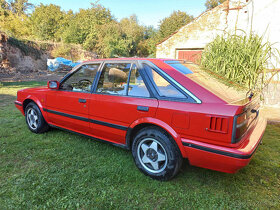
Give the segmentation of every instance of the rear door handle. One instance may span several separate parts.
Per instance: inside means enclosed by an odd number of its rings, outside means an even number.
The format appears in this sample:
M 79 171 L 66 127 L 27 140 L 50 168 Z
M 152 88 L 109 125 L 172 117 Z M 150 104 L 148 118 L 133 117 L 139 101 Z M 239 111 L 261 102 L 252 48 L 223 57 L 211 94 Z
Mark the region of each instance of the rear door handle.
M 149 111 L 149 107 L 143 106 L 137 106 L 137 110 L 139 111 L 143 111 L 148 112 Z
M 86 103 L 86 99 L 79 99 L 79 103 Z

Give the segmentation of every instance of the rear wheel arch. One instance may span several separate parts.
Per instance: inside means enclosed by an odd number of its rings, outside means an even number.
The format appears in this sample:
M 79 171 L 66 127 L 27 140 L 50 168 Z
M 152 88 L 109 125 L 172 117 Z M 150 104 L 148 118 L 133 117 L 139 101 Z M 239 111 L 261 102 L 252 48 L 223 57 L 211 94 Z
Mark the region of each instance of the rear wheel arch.
M 136 136 L 139 131 L 147 127 L 153 127 L 161 131 L 170 137 L 170 139 L 174 141 L 173 143 L 175 143 L 181 153 L 182 157 L 186 157 L 186 154 L 182 144 L 179 136 L 171 127 L 166 124 L 166 126 L 164 126 L 165 123 L 162 125 L 159 124 L 154 122 L 145 122 L 137 124 L 135 126 L 131 127 L 129 127 L 126 135 L 126 142 L 127 148 L 131 150 L 131 148 L 133 141 L 134 137 Z
M 178 173 L 182 163 L 182 155 L 178 146 L 172 137 L 168 133 L 167 131 L 156 125 L 146 126 L 138 131 L 133 139 L 131 149 L 133 158 L 135 163 L 139 170 L 143 172 L 145 175 L 149 176 L 154 179 L 164 181 L 168 180 L 172 178 Z

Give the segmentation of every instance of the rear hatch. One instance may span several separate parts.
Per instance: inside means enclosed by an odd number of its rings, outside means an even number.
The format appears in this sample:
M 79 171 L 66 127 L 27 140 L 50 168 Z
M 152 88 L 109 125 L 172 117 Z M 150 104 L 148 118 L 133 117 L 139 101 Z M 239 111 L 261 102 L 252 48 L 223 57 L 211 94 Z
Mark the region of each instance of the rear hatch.
M 220 98 L 229 104 L 236 105 L 244 105 L 248 103 L 249 101 L 247 91 L 242 88 L 244 87 L 239 86 L 236 84 L 224 81 L 221 76 L 219 79 L 219 75 L 211 74 L 211 75 L 207 73 L 203 70 L 198 67 L 200 66 L 190 63 L 188 63 L 183 65 L 187 67 L 187 68 L 191 70 L 193 72 L 190 74 L 185 74 L 185 76 L 192 80 L 206 89 L 213 93 Z
M 190 69 L 193 73 L 185 75 L 198 84 L 202 86 L 213 93 L 220 98 L 229 104 L 234 105 L 240 106 L 239 113 L 234 118 L 232 137 L 231 143 L 234 144 L 239 142 L 246 134 L 255 124 L 257 120 L 259 114 L 260 102 L 260 95 L 254 94 L 250 97 L 247 91 L 243 88 L 232 83 L 227 83 L 222 80 L 222 78 L 214 78 L 219 76 L 217 75 L 213 76 L 200 69 L 197 65 L 190 63 L 189 63 L 183 65 Z

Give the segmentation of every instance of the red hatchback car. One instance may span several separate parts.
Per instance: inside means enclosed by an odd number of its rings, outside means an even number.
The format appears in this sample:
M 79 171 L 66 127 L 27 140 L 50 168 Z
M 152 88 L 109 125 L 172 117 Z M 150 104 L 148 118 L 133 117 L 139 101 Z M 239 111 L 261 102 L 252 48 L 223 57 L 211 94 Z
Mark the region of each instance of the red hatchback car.
M 47 131 L 50 126 L 77 133 L 96 139 L 102 140 L 127 149 L 131 150 L 136 166 L 145 174 L 155 179 L 162 180 L 167 180 L 175 176 L 180 169 L 183 158 L 187 158 L 192 165 L 229 173 L 233 173 L 247 165 L 260 142 L 266 127 L 266 121 L 259 116 L 259 103 L 256 97 L 243 100 L 241 104 L 229 103 L 191 78 L 193 72 L 177 60 L 157 59 L 125 58 L 121 59 L 102 59 L 85 62 L 72 69 L 60 82 L 54 81 L 48 81 L 48 87 L 31 88 L 18 91 L 15 105 L 25 116 L 28 127 L 33 133 L 41 133 Z

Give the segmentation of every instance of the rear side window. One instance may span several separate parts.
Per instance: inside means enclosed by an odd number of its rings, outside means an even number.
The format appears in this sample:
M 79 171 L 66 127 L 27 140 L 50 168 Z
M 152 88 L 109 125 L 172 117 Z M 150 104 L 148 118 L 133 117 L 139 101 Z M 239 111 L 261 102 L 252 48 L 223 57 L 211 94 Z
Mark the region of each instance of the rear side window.
M 102 72 L 98 84 L 96 92 L 99 93 L 115 95 L 121 95 L 141 97 L 151 97 L 148 90 L 135 64 L 127 63 L 106 63 Z
M 148 97 L 150 96 L 149 92 L 138 70 L 135 64 L 134 64 L 131 69 L 130 80 L 129 82 L 128 93 L 129 96 Z
M 188 98 L 178 90 L 164 78 L 148 65 L 144 64 L 144 67 L 150 78 L 151 78 L 152 82 L 158 93 L 161 97 L 176 98 Z
M 189 74 L 193 73 L 190 69 L 185 66 L 179 61 L 175 61 L 177 60 L 173 61 L 165 61 L 165 63 L 177 70 L 184 74 Z
M 112 64 L 110 63 L 105 64 L 105 65 L 99 80 L 97 89 L 96 93 L 101 93 L 119 95 L 126 95 L 126 88 L 130 69 L 131 65 L 130 63 L 116 63 Z

